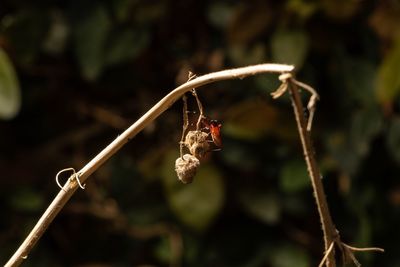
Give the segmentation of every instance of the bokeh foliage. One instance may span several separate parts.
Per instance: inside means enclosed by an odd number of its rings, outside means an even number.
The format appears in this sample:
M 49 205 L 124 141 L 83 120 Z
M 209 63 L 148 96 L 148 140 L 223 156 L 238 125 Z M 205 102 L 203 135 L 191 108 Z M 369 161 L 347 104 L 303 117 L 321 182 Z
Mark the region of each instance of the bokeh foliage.
M 335 0 L 239 1 L 178 1 L 166 0 L 152 1 L 120 0 L 48 1 L 3 0 L 0 4 L 0 201 L 3 215 L 0 225 L 0 258 L 4 263 L 21 242 L 58 190 L 53 178 L 60 169 L 72 166 L 79 169 L 165 94 L 186 80 L 189 69 L 199 74 L 250 64 L 269 62 L 297 64 L 298 79 L 314 86 L 320 94 L 313 131 L 316 152 L 333 218 L 345 242 L 358 246 L 379 246 L 387 249 L 385 254 L 360 254 L 359 259 L 366 266 L 400 266 L 399 226 L 400 220 L 400 96 L 400 2 L 395 0 L 339 1 Z M 198 90 L 208 116 L 223 121 L 223 151 L 210 153 L 192 185 L 181 185 L 173 171 L 182 125 L 181 103 L 177 103 L 140 134 L 89 179 L 86 190 L 78 192 L 53 223 L 27 260 L 25 266 L 88 266 L 97 264 L 107 266 L 137 266 L 143 264 L 163 266 L 182 261 L 182 266 L 316 266 L 323 253 L 321 230 L 288 97 L 273 101 L 268 94 L 279 86 L 276 75 L 266 75 L 242 80 L 222 82 Z M 192 99 L 189 109 L 196 110 Z

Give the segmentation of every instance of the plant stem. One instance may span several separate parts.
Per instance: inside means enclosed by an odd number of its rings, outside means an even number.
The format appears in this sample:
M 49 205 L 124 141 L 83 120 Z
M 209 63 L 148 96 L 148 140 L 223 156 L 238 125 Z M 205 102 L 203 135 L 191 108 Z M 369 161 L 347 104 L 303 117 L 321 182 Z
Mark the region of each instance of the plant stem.
M 160 115 L 182 96 L 186 92 L 198 87 L 211 83 L 224 80 L 235 79 L 241 79 L 249 76 L 266 73 L 281 73 L 292 72 L 295 66 L 279 64 L 262 64 L 245 67 L 221 71 L 204 75 L 191 80 L 183 84 L 172 91 L 157 103 L 132 125 L 105 148 L 77 173 L 82 185 L 87 180 L 89 176 L 101 166 L 112 156 L 129 141 Z M 27 258 L 31 250 L 47 229 L 50 224 L 71 197 L 78 187 L 76 180 L 72 179 L 68 179 L 63 188 L 48 207 L 30 233 L 14 254 L 5 265 L 5 267 L 19 266 L 23 260 Z
M 329 210 L 321 178 L 321 175 L 315 158 L 315 154 L 310 135 L 310 131 L 307 130 L 307 122 L 303 110 L 303 106 L 297 85 L 293 82 L 289 82 L 289 89 L 293 108 L 301 141 L 308 172 L 310 177 L 322 226 L 324 237 L 324 244 L 326 253 L 328 253 L 330 246 L 336 242 L 338 238 L 338 234 L 332 220 Z M 335 265 L 334 246 L 326 259 L 326 267 L 334 267 Z
M 183 105 L 183 126 L 181 139 L 180 144 L 180 157 L 183 158 L 183 154 L 184 140 L 187 128 L 188 128 L 189 124 L 187 105 L 187 98 L 185 94 L 184 93 L 182 97 Z

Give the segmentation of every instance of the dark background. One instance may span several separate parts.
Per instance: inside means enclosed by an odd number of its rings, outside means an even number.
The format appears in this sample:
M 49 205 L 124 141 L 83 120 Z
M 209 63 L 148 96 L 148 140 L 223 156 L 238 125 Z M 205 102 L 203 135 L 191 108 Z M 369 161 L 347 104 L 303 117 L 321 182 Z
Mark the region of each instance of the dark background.
M 379 1 L 332 0 L 314 1 L 299 0 L 277 1 L 202 1 L 180 0 L 141 1 L 131 0 L 93 1 L 20 1 L 2 0 L 0 4 L 0 49 L 10 58 L 0 60 L 0 68 L 14 67 L 19 83 L 5 89 L 3 76 L 0 80 L 0 98 L 7 89 L 22 97 L 8 100 L 17 112 L 14 116 L 1 115 L 0 126 L 0 260 L 5 263 L 23 240 L 59 190 L 54 179 L 56 172 L 70 166 L 78 170 L 167 93 L 186 80 L 189 69 L 199 75 L 224 69 L 268 62 L 296 64 L 298 79 L 315 87 L 320 94 L 313 130 L 314 142 L 333 219 L 344 241 L 358 247 L 377 246 L 385 248 L 385 253 L 357 253 L 358 260 L 365 266 L 400 266 L 399 226 L 400 214 L 399 164 L 400 160 L 400 2 L 395 0 Z M 84 190 L 79 190 L 60 213 L 30 254 L 23 266 L 269 266 L 273 267 L 316 266 L 323 256 L 322 234 L 289 97 L 272 100 L 269 94 L 279 86 L 276 74 L 210 84 L 198 91 L 207 115 L 223 122 L 223 151 L 212 152 L 202 165 L 192 185 L 181 185 L 173 171 L 182 127 L 182 102 L 178 101 L 90 177 Z M 190 97 L 189 110 L 196 111 L 194 103 Z

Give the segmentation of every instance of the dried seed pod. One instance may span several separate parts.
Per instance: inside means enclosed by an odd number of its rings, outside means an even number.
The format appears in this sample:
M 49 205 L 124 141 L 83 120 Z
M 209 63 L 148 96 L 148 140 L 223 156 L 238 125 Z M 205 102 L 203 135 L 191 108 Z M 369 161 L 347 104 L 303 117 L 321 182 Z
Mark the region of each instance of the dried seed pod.
M 210 150 L 210 146 L 207 138 L 209 134 L 205 132 L 201 131 L 189 131 L 186 136 L 184 144 L 189 150 L 191 154 L 197 158 L 201 158 L 205 156 L 206 153 Z
M 200 165 L 200 161 L 194 156 L 189 154 L 186 154 L 182 156 L 184 157 L 180 157 L 176 160 L 175 165 L 175 170 L 179 179 L 182 183 L 187 184 L 192 182 L 197 170 L 197 169 Z

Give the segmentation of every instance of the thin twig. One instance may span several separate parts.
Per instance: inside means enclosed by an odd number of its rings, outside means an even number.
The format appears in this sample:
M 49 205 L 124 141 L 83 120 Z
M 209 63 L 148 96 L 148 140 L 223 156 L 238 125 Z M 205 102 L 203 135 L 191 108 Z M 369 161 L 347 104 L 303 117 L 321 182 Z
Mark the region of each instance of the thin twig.
M 307 105 L 307 108 L 309 112 L 309 115 L 307 123 L 307 131 L 311 131 L 312 124 L 315 112 L 317 99 L 318 100 L 319 100 L 319 96 L 315 89 L 308 85 L 304 83 L 300 82 L 293 78 L 291 78 L 291 82 L 304 89 L 308 91 L 311 95 L 311 96 Z
M 101 166 L 112 156 L 150 123 L 158 117 L 184 94 L 192 89 L 211 83 L 219 81 L 239 78 L 240 79 L 250 76 L 266 73 L 285 73 L 294 71 L 294 66 L 290 65 L 276 64 L 262 64 L 245 67 L 221 71 L 212 73 L 198 77 L 178 87 L 172 91 L 162 99 L 125 131 L 120 135 L 78 172 L 81 183 L 85 182 L 91 174 Z M 6 267 L 19 266 L 28 255 L 34 246 L 44 233 L 50 224 L 72 196 L 78 187 L 78 184 L 72 180 L 68 179 L 63 188 L 48 207 L 37 223 L 21 245 L 5 265 Z
M 366 252 L 370 251 L 381 252 L 381 253 L 385 252 L 385 250 L 381 248 L 377 247 L 370 247 L 362 248 L 354 247 L 342 242 L 342 246 L 343 245 L 352 251 L 361 252 Z
M 356 258 L 353 252 L 368 252 L 372 251 L 379 252 L 384 252 L 384 249 L 375 247 L 361 248 L 354 247 L 342 242 L 341 243 L 342 249 L 344 253 L 343 259 L 344 257 L 344 262 L 346 262 L 349 257 L 355 265 L 358 267 L 361 267 L 361 265 L 357 259 Z
M 351 251 L 347 252 L 346 255 L 350 257 L 350 258 L 356 267 L 361 267 L 361 265 L 354 255 Z
M 180 142 L 180 156 L 183 160 L 183 154 L 184 140 L 189 123 L 187 105 L 187 98 L 185 94 L 184 93 L 182 97 L 183 103 L 183 127 L 182 134 Z
M 198 131 L 200 130 L 200 126 L 201 122 L 204 118 L 204 112 L 202 104 L 199 98 L 195 89 L 192 89 L 192 93 L 196 100 L 198 107 L 199 111 L 199 115 L 198 120 L 196 124 L 196 130 Z
M 325 251 L 325 254 L 321 261 L 319 265 L 319 267 L 322 267 L 324 264 L 327 258 L 331 252 L 334 246 L 335 242 L 332 242 L 327 251 Z
M 195 97 L 196 101 L 199 111 L 199 115 L 198 120 L 196 124 L 196 131 L 198 131 L 200 130 L 200 126 L 201 122 L 204 117 L 204 111 L 203 106 L 197 94 L 197 92 L 195 88 L 194 87 L 191 91 L 193 96 Z M 196 76 L 196 74 L 189 72 L 189 81 L 195 78 Z

